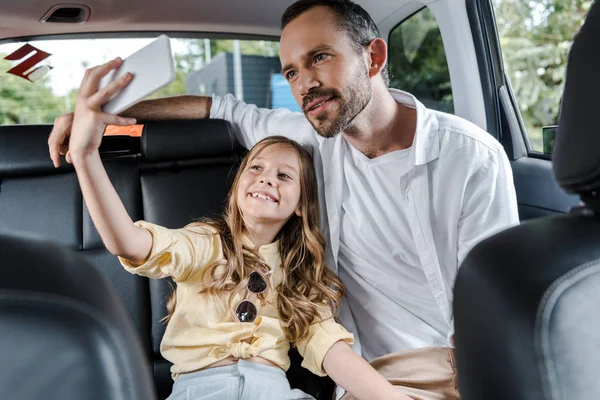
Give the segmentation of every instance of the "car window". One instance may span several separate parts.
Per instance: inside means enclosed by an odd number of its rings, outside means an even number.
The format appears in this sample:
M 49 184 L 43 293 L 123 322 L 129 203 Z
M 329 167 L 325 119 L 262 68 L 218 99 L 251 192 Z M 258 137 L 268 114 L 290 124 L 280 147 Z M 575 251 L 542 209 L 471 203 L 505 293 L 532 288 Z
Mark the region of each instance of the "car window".
M 553 135 L 543 135 L 543 127 L 557 124 L 565 77 L 568 53 L 576 33 L 580 28 L 591 5 L 592 0 L 574 0 L 570 1 L 558 0 L 493 0 L 496 20 L 505 70 L 517 101 L 528 140 L 530 153 L 544 153 L 544 147 L 547 154 L 553 139 Z
M 57 116 L 73 110 L 76 92 L 86 68 L 105 62 L 117 56 L 126 57 L 147 44 L 155 38 L 113 38 L 109 39 L 80 39 L 46 40 L 0 44 L 0 125 L 52 123 Z M 231 40 L 170 38 L 176 72 L 176 81 L 149 97 L 154 98 L 187 94 L 204 95 L 234 93 L 238 98 L 261 107 L 286 107 L 297 110 L 288 83 L 280 78 L 279 45 L 278 41 L 254 40 Z M 137 136 L 142 131 L 140 126 L 124 128 L 108 127 L 107 135 L 126 134 Z M 28 63 L 32 66 L 25 71 L 14 71 Z M 18 49 L 27 55 L 19 58 Z
M 389 57 L 390 87 L 396 88 L 410 92 L 428 107 L 434 109 L 450 113 L 454 112 L 451 83 L 446 57 L 439 28 L 433 15 L 428 8 L 423 8 L 399 24 L 391 31 L 389 39 Z

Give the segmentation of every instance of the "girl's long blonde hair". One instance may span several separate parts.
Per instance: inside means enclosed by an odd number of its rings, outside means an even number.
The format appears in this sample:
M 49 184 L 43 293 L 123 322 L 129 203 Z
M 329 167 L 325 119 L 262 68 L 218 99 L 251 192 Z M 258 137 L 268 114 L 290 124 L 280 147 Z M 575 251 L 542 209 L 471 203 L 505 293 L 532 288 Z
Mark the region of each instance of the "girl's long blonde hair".
M 251 272 L 256 271 L 264 275 L 271 269 L 254 249 L 247 248 L 242 242 L 244 224 L 242 214 L 237 202 L 237 194 L 240 178 L 255 158 L 270 146 L 285 146 L 295 151 L 299 160 L 300 194 L 300 206 L 301 216 L 293 214 L 276 236 L 282 261 L 283 279 L 277 290 L 278 311 L 284 327 L 287 339 L 294 342 L 307 336 L 310 324 L 318 321 L 319 315 L 317 306 L 326 304 L 337 310 L 344 291 L 341 281 L 326 267 L 325 256 L 325 241 L 320 229 L 320 218 L 316 174 L 310 154 L 297 142 L 281 136 L 272 136 L 258 142 L 243 159 L 228 195 L 226 210 L 221 218 L 213 220 L 203 220 L 198 224 L 209 225 L 220 235 L 225 261 L 218 261 L 207 266 L 203 272 L 200 292 L 216 296 L 224 291 L 230 291 L 228 308 L 233 311 L 232 301 L 235 295 L 245 290 Z M 173 314 L 176 303 L 175 291 L 167 303 L 169 313 L 165 320 L 169 320 Z M 262 293 L 258 298 L 264 300 Z

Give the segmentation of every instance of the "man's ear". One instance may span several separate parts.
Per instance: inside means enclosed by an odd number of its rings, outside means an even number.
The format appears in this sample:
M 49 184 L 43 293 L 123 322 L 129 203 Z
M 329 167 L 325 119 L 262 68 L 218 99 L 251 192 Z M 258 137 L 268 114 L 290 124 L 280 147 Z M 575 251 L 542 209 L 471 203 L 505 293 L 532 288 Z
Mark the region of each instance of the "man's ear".
M 369 76 L 372 77 L 380 73 L 385 66 L 387 61 L 387 45 L 385 41 L 381 38 L 376 38 L 369 44 L 367 48 L 369 64 Z

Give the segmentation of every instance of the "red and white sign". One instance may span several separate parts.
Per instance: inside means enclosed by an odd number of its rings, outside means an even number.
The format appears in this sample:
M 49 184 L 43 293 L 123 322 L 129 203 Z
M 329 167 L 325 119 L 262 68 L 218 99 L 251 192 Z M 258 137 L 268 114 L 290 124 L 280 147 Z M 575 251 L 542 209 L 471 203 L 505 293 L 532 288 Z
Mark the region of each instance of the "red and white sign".
M 4 58 L 7 60 L 14 61 L 25 59 L 23 61 L 6 72 L 15 75 L 33 82 L 39 79 L 48 73 L 53 68 L 48 65 L 43 65 L 31 70 L 35 66 L 42 61 L 51 56 L 51 54 L 44 52 L 29 44 L 24 45 Z

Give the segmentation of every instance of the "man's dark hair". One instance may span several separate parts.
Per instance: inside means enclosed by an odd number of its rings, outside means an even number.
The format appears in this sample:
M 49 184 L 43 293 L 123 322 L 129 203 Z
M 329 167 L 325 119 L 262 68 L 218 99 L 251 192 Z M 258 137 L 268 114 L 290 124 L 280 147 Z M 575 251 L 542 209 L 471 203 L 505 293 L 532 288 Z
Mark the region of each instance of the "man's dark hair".
M 359 5 L 349 0 L 299 0 L 288 7 L 281 18 L 281 28 L 282 30 L 293 20 L 302 14 L 311 9 L 318 6 L 325 6 L 333 10 L 338 17 L 340 26 L 348 35 L 353 45 L 357 52 L 361 53 L 368 44 L 373 40 L 381 37 L 378 28 L 368 13 Z M 386 85 L 389 86 L 389 77 L 387 65 L 380 71 Z

